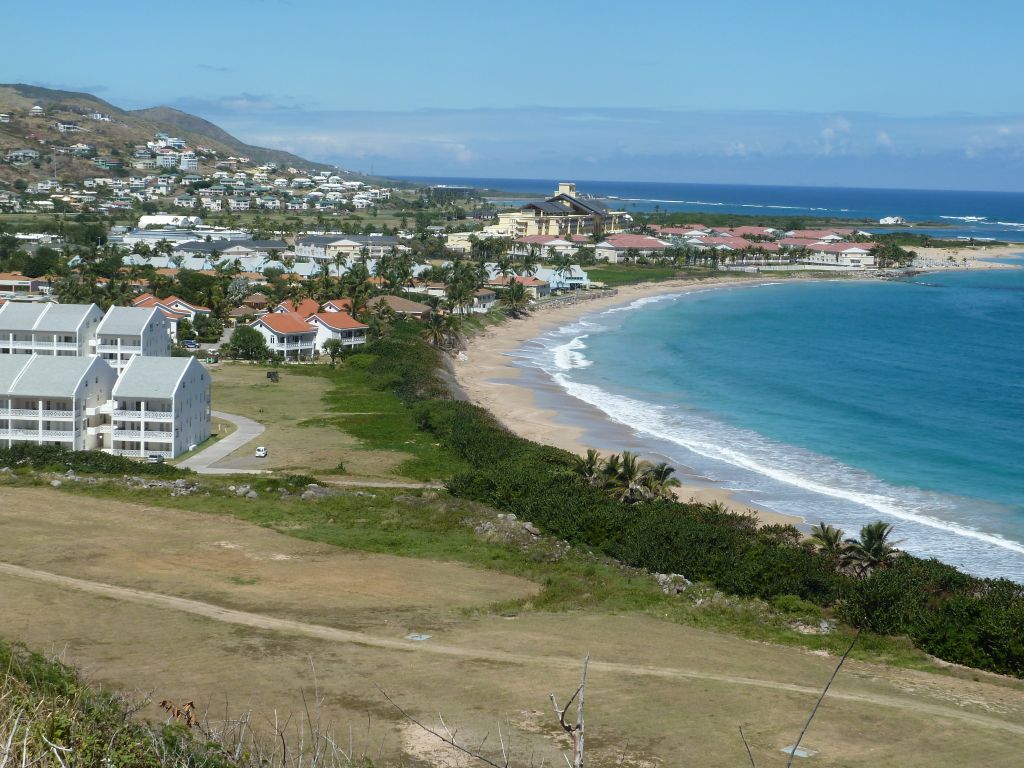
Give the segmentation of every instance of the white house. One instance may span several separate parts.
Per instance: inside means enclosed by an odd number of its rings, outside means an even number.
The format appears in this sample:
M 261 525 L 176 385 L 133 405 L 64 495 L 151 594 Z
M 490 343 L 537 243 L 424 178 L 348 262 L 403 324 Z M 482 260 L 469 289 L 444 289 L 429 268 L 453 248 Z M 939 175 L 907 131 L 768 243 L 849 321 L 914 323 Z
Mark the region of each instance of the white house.
M 51 303 L 8 302 L 0 306 L 0 355 L 25 354 L 35 354 L 59 356 L 84 356 L 91 353 L 90 342 L 104 315 L 95 304 L 83 305 L 63 305 Z
M 93 344 L 94 353 L 105 360 L 120 374 L 134 357 L 141 355 L 151 357 L 171 357 L 172 330 L 171 324 L 164 313 L 157 307 L 140 308 L 134 307 L 111 307 L 96 329 Z
M 89 450 L 103 447 L 103 406 L 108 405 L 117 375 L 103 360 L 93 357 L 69 357 L 49 355 L 26 355 L 0 358 L 0 444 L 9 447 L 20 443 L 57 446 L 70 450 Z
M 293 312 L 271 312 L 253 322 L 251 326 L 263 335 L 269 349 L 273 352 L 281 355 L 286 360 L 297 360 L 311 357 L 316 347 L 318 329 L 306 322 L 304 318 Z
M 534 272 L 534 276 L 549 283 L 552 290 L 569 290 L 586 289 L 590 287 L 590 280 L 587 272 L 578 264 L 571 264 L 561 268 L 540 267 Z
M 395 236 L 373 235 L 312 235 L 297 240 L 295 252 L 297 258 L 303 258 L 318 262 L 332 262 L 335 256 L 339 254 L 351 260 L 361 256 L 365 250 L 368 259 L 378 259 L 394 248 L 406 249 Z
M 344 347 L 350 348 L 365 344 L 368 326 L 354 319 L 346 312 L 327 311 L 308 316 L 307 323 L 316 328 L 315 346 L 317 351 L 323 353 L 325 343 L 330 340 L 340 341 Z
M 856 270 L 875 268 L 875 258 L 870 249 L 873 247 L 874 243 L 837 243 L 821 243 L 808 247 L 807 256 L 801 259 L 801 263 L 831 265 Z
M 210 377 L 205 368 L 193 357 L 154 357 L 136 356 L 130 360 L 112 390 L 110 443 L 109 452 L 119 455 L 139 458 L 156 455 L 165 458 L 172 458 L 190 450 L 210 437 Z

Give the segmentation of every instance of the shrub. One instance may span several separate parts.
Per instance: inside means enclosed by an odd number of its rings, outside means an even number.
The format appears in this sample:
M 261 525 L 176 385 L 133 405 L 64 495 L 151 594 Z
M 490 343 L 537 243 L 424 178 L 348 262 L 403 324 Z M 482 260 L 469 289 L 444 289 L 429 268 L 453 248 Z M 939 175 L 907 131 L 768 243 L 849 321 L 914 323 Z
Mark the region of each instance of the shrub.
M 60 447 L 20 444 L 7 448 L 0 448 L 0 466 L 25 466 L 56 471 L 64 471 L 71 469 L 77 472 L 92 473 L 146 475 L 161 477 L 180 477 L 190 472 L 165 463 L 151 464 L 97 451 L 69 451 Z

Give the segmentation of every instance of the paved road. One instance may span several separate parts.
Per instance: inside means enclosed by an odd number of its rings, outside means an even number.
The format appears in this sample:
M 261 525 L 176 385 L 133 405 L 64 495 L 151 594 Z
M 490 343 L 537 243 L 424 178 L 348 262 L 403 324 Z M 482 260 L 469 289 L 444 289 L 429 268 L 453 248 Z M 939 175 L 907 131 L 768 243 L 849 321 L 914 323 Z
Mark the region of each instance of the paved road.
M 211 411 L 212 416 L 232 422 L 237 426 L 235 431 L 177 465 L 204 474 L 250 474 L 263 473 L 265 470 L 219 468 L 211 466 L 263 433 L 265 428 L 262 424 L 245 417 L 218 411 Z
M 61 575 L 0 561 L 0 574 L 11 576 L 131 603 L 155 606 L 226 623 L 350 644 L 493 663 L 563 668 L 575 666 L 578 660 L 570 657 L 507 651 L 431 642 L 417 642 L 309 623 L 297 620 L 233 609 L 192 599 Z M 706 680 L 744 687 L 769 689 L 804 694 L 811 700 L 819 694 L 819 689 L 781 681 L 726 674 L 682 667 L 664 667 L 596 661 L 590 661 L 590 668 L 628 676 L 653 677 L 679 681 Z M 957 709 L 953 707 L 900 698 L 883 694 L 846 692 L 832 690 L 828 698 L 909 710 L 938 717 L 955 719 L 994 730 L 1024 735 L 1024 725 Z

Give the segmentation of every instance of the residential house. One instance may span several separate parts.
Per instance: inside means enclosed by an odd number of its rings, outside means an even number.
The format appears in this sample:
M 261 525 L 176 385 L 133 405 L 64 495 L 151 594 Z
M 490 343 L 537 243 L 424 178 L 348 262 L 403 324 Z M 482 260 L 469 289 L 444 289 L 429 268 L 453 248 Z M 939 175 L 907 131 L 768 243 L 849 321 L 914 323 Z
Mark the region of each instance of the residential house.
M 306 322 L 305 318 L 293 312 L 271 312 L 257 319 L 250 325 L 263 335 L 269 349 L 273 352 L 280 355 L 287 361 L 307 359 L 315 352 L 318 329 Z
M 579 264 L 567 264 L 564 266 L 556 268 L 540 266 L 533 274 L 534 277 L 549 283 L 552 290 L 561 291 L 588 289 L 590 285 L 590 280 L 587 272 Z
M 368 259 L 378 259 L 394 248 L 405 250 L 406 246 L 402 245 L 397 237 L 380 235 L 312 235 L 296 240 L 295 257 L 322 263 L 332 263 L 337 255 L 351 261 L 357 260 L 365 254 Z
M 109 402 L 117 375 L 103 360 L 95 357 L 69 357 L 34 354 L 0 360 L 0 444 L 9 447 L 19 444 L 50 445 L 72 450 L 89 450 L 103 447 L 103 424 L 105 420 L 102 410 Z
M 381 304 L 385 305 L 395 314 L 409 317 L 419 320 L 427 318 L 432 312 L 430 306 L 392 295 L 379 295 L 368 300 L 367 306 L 370 311 L 377 311 Z
M 251 309 L 259 311 L 268 309 L 269 299 L 265 294 L 257 292 L 249 295 L 242 299 L 242 304 L 251 308 Z
M 0 272 L 0 294 L 9 295 L 37 295 L 50 293 L 50 284 L 48 280 L 42 277 L 30 278 L 19 272 Z
M 875 243 L 857 243 L 827 242 L 809 246 L 807 256 L 801 259 L 801 263 L 829 265 L 854 270 L 861 270 L 874 268 L 876 264 L 874 254 L 870 253 Z
M 492 310 L 497 302 L 497 295 L 495 291 L 487 288 L 482 288 L 475 290 L 473 296 L 472 311 L 476 313 L 486 313 Z
M 487 287 L 503 289 L 507 288 L 513 283 L 519 283 L 524 286 L 527 296 L 533 299 L 537 299 L 546 297 L 550 295 L 550 284 L 547 282 L 536 277 L 530 276 L 513 275 L 509 277 L 501 276 L 496 276 L 487 281 Z
M 155 455 L 165 458 L 172 458 L 190 450 L 210 437 L 210 375 L 194 357 L 156 357 L 136 356 L 131 359 L 112 389 L 110 445 L 109 452 L 118 455 L 141 458 Z
M 325 343 L 330 340 L 340 341 L 347 349 L 366 343 L 366 335 L 369 327 L 353 318 L 347 312 L 336 312 L 326 311 L 313 314 L 307 318 L 307 322 L 316 328 L 315 346 L 317 351 L 323 353 Z
M 297 304 L 291 300 L 287 299 L 280 303 L 271 310 L 275 313 L 290 314 L 296 314 L 303 318 L 308 317 L 313 314 L 320 311 L 320 304 L 313 299 L 307 298 L 302 300 Z

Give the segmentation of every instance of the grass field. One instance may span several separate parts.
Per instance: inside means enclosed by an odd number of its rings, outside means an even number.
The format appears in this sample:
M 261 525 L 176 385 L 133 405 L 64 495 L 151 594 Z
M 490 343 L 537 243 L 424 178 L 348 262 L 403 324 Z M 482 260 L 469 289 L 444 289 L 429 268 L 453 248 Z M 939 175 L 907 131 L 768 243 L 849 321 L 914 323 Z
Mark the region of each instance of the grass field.
M 212 370 L 214 409 L 243 415 L 265 424 L 266 432 L 219 463 L 222 468 L 249 469 L 257 467 L 283 471 L 318 473 L 322 475 L 345 474 L 351 478 L 433 480 L 449 477 L 462 463 L 432 443 L 429 436 L 417 430 L 411 413 L 392 392 L 378 389 L 364 369 L 370 356 L 364 354 L 351 356 L 333 370 L 326 366 L 298 366 L 279 368 L 280 383 L 274 383 L 265 378 L 269 368 L 239 363 L 221 363 Z M 269 458 L 256 461 L 252 456 L 256 445 L 268 446 Z
M 644 579 L 650 610 L 533 610 L 532 603 L 545 600 L 544 560 L 516 547 L 478 542 L 473 557 L 535 570 L 529 581 L 486 569 L 443 561 L 452 518 L 483 512 L 452 501 L 387 494 L 325 502 L 227 501 L 216 494 L 161 500 L 224 512 L 238 503 L 259 526 L 219 514 L 188 512 L 42 488 L 5 487 L 0 517 L 0 562 L 28 565 L 43 575 L 0 569 L 0 607 L 4 634 L 63 655 L 94 679 L 127 690 L 150 691 L 155 699 L 190 700 L 218 715 L 254 708 L 259 722 L 300 712 L 319 689 L 326 719 L 382 763 L 394 763 L 402 753 L 426 759 L 428 742 L 403 724 L 374 687 L 377 682 L 407 708 L 434 725 L 441 711 L 467 741 L 497 746 L 496 724 L 512 729 L 516 764 L 556 761 L 563 746 L 546 701 L 548 692 L 571 693 L 583 653 L 592 653 L 587 728 L 591 764 L 633 766 L 672 765 L 739 766 L 747 759 L 736 730 L 742 724 L 760 766 L 784 765 L 780 748 L 793 742 L 835 659 L 664 621 L 656 613 L 668 601 Z M 805 740 L 823 766 L 1017 765 L 1024 742 L 1024 684 L 984 675 L 952 677 L 853 661 L 841 674 Z M 603 577 L 601 565 L 563 565 L 594 585 Z M 345 550 L 354 548 L 421 552 L 430 557 L 398 557 Z M 411 630 L 432 636 L 419 644 L 403 640 Z M 451 552 L 465 552 L 466 539 L 454 538 Z M 334 537 L 340 547 L 306 541 Z

